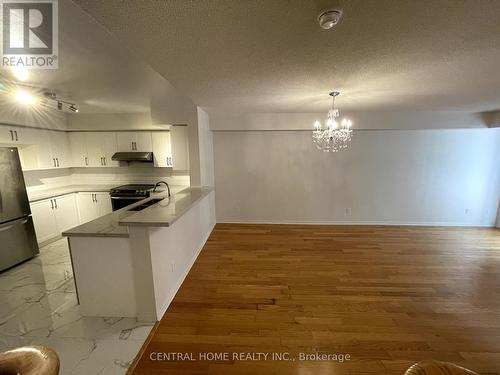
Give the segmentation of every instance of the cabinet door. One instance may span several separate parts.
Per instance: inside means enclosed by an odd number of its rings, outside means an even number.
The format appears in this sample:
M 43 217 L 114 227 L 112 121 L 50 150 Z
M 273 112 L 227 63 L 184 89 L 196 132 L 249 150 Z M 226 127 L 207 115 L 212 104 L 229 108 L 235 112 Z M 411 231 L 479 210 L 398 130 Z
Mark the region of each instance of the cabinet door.
M 10 126 L 0 125 L 0 143 L 12 145 L 27 145 L 35 143 L 36 139 L 34 135 L 35 129 L 28 128 L 16 126 Z
M 71 194 L 69 195 L 61 196 L 53 199 L 55 208 L 54 210 L 58 231 L 60 233 L 79 225 L 78 211 L 76 201 L 75 194 Z
M 172 167 L 172 162 L 171 141 L 170 132 L 164 131 L 156 131 L 152 133 L 152 147 L 155 167 Z
M 101 141 L 100 139 L 101 133 L 94 133 L 88 132 L 90 133 L 85 133 L 85 137 L 87 153 L 88 161 L 88 166 L 93 167 L 99 167 L 103 166 L 102 156 L 101 149 Z
M 134 151 L 147 152 L 151 152 L 152 150 L 152 145 L 151 132 L 147 131 L 142 131 L 140 132 L 136 132 L 135 137 L 136 146 L 136 150 Z
M 97 201 L 97 217 L 100 217 L 108 214 L 112 212 L 112 208 L 111 199 L 109 193 L 99 192 L 98 193 L 94 193 Z
M 112 160 L 112 156 L 117 150 L 117 142 L 115 133 L 109 132 L 100 133 L 100 146 L 101 152 L 103 159 L 103 163 L 105 167 L 119 167 L 119 162 Z
M 68 136 L 67 136 L 66 132 L 60 132 L 52 131 L 49 132 L 52 157 L 56 159 L 56 168 L 63 168 L 71 166 Z
M 116 135 L 116 139 L 117 149 L 119 152 L 123 152 L 136 151 L 135 149 L 135 145 L 136 141 L 135 132 L 117 132 Z
M 12 128 L 8 126 L 0 125 L 0 143 L 7 144 L 13 144 L 14 142 L 14 133 L 12 132 Z
M 46 241 L 59 235 L 59 234 L 53 208 L 53 203 L 51 199 L 46 200 L 35 202 L 30 204 L 37 240 L 40 243 Z
M 170 130 L 172 153 L 173 169 L 185 171 L 189 170 L 189 151 L 188 130 L 186 126 L 172 126 Z
M 51 132 L 46 130 L 36 130 L 37 144 L 37 159 L 38 169 L 47 169 L 56 168 L 56 163 L 55 159 L 52 154 L 52 151 L 50 135 Z
M 87 155 L 87 146 L 86 133 L 82 132 L 70 132 L 69 135 L 69 141 L 71 153 L 72 165 L 76 167 L 86 167 L 90 164 Z
M 82 224 L 93 220 L 98 217 L 97 209 L 97 205 L 95 201 L 94 195 L 95 193 L 86 192 L 78 193 L 77 199 L 78 203 L 78 208 L 79 220 Z

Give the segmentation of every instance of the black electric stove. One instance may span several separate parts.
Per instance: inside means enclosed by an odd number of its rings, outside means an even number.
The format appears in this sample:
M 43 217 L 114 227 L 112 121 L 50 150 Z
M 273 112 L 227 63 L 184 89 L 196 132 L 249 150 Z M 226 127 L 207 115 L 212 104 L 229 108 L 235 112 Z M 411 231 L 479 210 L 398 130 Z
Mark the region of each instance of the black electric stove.
M 112 202 L 113 211 L 120 209 L 134 203 L 149 197 L 153 190 L 155 185 L 151 184 L 128 184 L 117 187 L 111 189 L 110 194 Z

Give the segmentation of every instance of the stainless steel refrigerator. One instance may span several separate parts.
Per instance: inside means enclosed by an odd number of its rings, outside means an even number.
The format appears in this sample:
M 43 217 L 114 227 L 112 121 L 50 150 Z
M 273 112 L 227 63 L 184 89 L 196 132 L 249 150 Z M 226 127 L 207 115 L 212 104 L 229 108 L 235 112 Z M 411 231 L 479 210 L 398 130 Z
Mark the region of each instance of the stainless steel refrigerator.
M 33 223 L 18 151 L 16 147 L 0 147 L 0 272 L 25 260 L 33 257 L 39 253 L 37 241 Z

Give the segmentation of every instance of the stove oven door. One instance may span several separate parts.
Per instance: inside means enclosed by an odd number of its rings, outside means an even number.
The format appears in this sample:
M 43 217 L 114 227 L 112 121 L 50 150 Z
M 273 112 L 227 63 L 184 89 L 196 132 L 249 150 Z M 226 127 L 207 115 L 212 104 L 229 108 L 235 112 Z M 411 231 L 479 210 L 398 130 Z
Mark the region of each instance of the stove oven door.
M 115 211 L 147 198 L 147 196 L 129 196 L 111 195 L 112 208 L 114 212 Z

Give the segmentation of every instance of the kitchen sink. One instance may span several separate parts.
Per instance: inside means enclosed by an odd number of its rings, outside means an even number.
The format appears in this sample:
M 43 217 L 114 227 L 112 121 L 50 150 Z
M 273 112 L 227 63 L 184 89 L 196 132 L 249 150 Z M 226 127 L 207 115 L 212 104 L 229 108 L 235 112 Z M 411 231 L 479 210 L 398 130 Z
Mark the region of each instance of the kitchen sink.
M 137 206 L 131 208 L 127 211 L 140 211 L 163 200 L 164 199 L 151 199 L 151 200 Z

